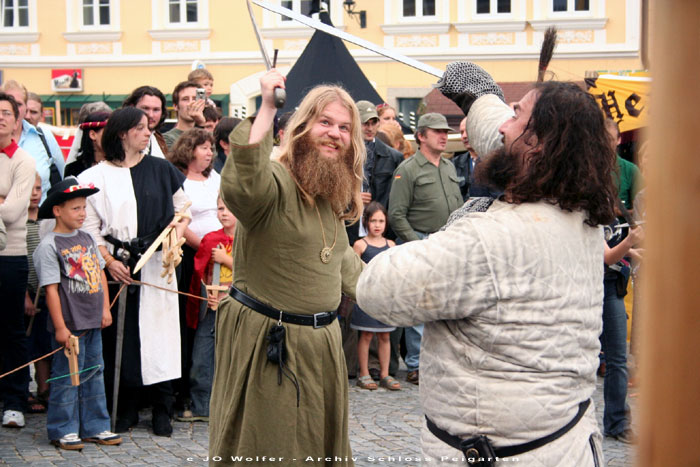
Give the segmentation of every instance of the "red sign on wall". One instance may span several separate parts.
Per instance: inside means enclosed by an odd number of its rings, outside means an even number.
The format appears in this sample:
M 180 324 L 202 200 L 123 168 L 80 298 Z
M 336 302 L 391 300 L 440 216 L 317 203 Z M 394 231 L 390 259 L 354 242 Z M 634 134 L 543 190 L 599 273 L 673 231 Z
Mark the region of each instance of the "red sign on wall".
M 51 82 L 52 90 L 56 92 L 83 92 L 83 69 L 51 69 Z

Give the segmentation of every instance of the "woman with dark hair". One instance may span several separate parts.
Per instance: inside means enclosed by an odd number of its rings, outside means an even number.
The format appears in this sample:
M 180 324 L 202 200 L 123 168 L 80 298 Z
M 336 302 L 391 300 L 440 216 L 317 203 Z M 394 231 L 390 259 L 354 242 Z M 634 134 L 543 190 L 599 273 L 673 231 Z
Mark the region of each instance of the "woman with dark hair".
M 146 85 L 136 88 L 132 92 L 123 102 L 123 107 L 131 106 L 139 109 L 145 112 L 148 119 L 148 126 L 151 133 L 151 137 L 148 145 L 145 151 L 148 155 L 165 158 L 167 154 L 167 146 L 162 135 L 158 130 L 165 120 L 167 107 L 165 97 L 161 91 L 155 87 Z
M 82 133 L 80 145 L 78 151 L 78 155 L 75 161 L 67 164 L 64 173 L 64 177 L 71 176 L 77 177 L 80 173 L 105 159 L 105 155 L 102 146 L 102 134 L 106 125 L 111 112 L 105 112 L 101 111 L 92 113 L 87 117 L 85 121 L 78 126 Z
M 79 177 L 81 183 L 92 183 L 100 189 L 99 195 L 88 200 L 84 228 L 95 237 L 106 264 L 106 268 L 113 279 L 129 285 L 135 279 L 176 292 L 177 284 L 161 277 L 162 251 L 157 251 L 137 274 L 130 273 L 138 260 L 162 230 L 171 224 L 175 212 L 183 209 L 188 200 L 182 188 L 185 177 L 167 160 L 142 154 L 151 136 L 146 115 L 141 109 L 126 107 L 113 112 L 101 137 L 106 160 L 86 170 Z M 170 436 L 172 429 L 170 421 L 173 399 L 172 380 L 180 377 L 180 332 L 177 308 L 177 294 L 141 284 L 140 288 L 131 285 L 123 291 L 119 300 L 126 300 L 116 431 L 124 432 L 138 423 L 139 395 L 147 396 L 153 407 L 153 431 L 158 436 Z M 112 312 L 115 325 L 103 332 L 105 364 L 105 387 L 109 402 L 113 396 L 116 332 L 118 326 L 117 306 Z M 182 236 L 187 225 L 187 220 L 175 224 L 178 238 Z

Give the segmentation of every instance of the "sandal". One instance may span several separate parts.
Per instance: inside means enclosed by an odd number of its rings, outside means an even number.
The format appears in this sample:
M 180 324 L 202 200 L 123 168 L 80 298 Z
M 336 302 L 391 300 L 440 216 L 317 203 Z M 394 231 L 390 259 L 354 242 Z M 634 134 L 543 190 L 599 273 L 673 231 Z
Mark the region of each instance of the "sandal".
M 364 376 L 360 376 L 357 381 L 357 386 L 363 389 L 371 390 L 375 390 L 379 388 L 378 387 L 377 385 L 373 380 L 370 375 L 366 375 Z
M 401 385 L 400 384 L 396 379 L 391 376 L 386 376 L 380 380 L 380 386 L 388 390 L 393 391 L 397 391 L 401 389 Z
M 43 394 L 39 394 L 35 397 L 30 395 L 28 399 L 28 408 L 27 413 L 31 413 L 34 414 L 39 413 L 43 413 L 47 412 L 48 401 L 41 395 Z

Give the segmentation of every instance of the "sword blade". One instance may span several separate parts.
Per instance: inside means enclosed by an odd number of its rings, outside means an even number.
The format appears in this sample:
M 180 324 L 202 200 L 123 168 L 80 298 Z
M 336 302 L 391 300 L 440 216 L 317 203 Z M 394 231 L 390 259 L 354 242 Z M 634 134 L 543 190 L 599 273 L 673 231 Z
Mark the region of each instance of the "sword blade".
M 265 63 L 266 69 L 269 70 L 272 68 L 272 65 L 263 42 L 261 34 L 257 25 L 253 11 L 249 0 L 246 0 L 246 2 L 255 35 Z
M 333 36 L 354 44 L 391 59 L 402 63 L 439 78 L 443 77 L 443 71 L 431 66 L 406 56 L 384 48 L 373 43 L 330 26 L 323 23 L 322 22 L 280 6 L 270 4 L 260 0 L 249 0 L 256 5 L 281 15 L 289 17 L 305 25 Z
M 216 262 L 215 261 L 213 265 L 212 280 L 212 285 L 219 286 L 220 284 L 220 278 L 221 264 Z
M 128 291 L 128 286 L 124 284 L 120 290 L 120 294 L 118 300 L 117 324 L 114 373 L 114 381 L 112 399 L 112 408 L 111 429 L 114 433 L 117 418 L 120 377 L 123 349 L 124 331 L 124 324 Z

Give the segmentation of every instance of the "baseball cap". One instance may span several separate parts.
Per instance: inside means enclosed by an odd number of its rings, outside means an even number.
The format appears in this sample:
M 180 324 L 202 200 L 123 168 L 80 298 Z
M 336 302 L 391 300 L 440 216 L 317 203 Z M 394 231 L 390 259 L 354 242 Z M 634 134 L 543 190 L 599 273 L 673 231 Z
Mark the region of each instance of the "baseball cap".
M 436 130 L 447 130 L 451 132 L 455 132 L 457 131 L 448 126 L 446 118 L 442 114 L 436 113 L 426 113 L 420 117 L 416 128 L 428 128 Z
M 369 120 L 373 118 L 379 119 L 375 106 L 372 102 L 364 100 L 356 102 L 356 103 L 360 116 L 361 123 L 365 123 Z

